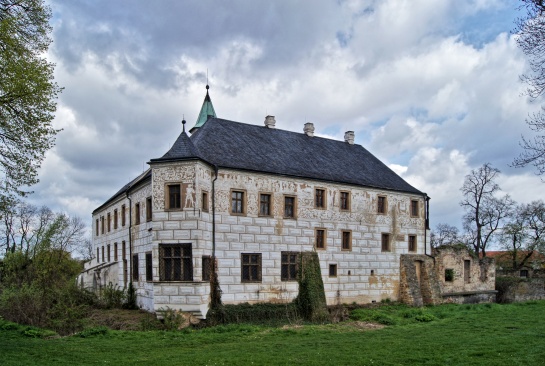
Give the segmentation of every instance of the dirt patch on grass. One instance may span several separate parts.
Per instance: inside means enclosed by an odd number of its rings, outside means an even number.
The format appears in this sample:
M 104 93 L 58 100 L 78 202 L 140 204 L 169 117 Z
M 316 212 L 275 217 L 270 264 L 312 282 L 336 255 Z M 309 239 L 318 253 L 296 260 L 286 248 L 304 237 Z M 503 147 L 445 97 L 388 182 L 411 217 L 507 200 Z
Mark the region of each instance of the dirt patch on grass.
M 372 322 L 360 321 L 354 321 L 352 322 L 348 322 L 344 324 L 348 327 L 349 327 L 361 330 L 372 330 L 381 329 L 385 327 L 385 325 L 377 323 Z
M 104 326 L 114 330 L 135 330 L 139 331 L 144 330 L 162 329 L 162 323 L 158 320 L 157 320 L 155 315 L 141 310 L 135 310 L 113 309 L 105 310 L 103 309 L 91 311 L 88 318 L 89 326 L 93 327 Z

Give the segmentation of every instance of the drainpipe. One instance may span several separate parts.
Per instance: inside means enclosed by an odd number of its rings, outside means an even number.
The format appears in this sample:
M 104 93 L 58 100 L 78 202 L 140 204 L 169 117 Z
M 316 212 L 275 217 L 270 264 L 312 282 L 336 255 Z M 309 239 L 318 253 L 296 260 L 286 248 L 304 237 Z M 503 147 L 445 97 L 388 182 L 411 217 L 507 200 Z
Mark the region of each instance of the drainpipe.
M 425 201 L 425 225 L 424 246 L 424 250 L 425 248 L 424 254 L 429 257 L 433 258 L 435 264 L 435 259 L 436 258 L 431 255 L 427 254 L 427 231 L 430 230 L 429 221 L 429 202 L 431 198 L 426 194 L 424 195 Z
M 130 196 L 129 195 L 129 191 L 130 187 L 129 185 L 126 192 L 126 196 L 129 201 L 129 262 L 129 282 L 133 282 L 133 275 L 132 271 L 133 267 L 132 258 L 132 201 Z

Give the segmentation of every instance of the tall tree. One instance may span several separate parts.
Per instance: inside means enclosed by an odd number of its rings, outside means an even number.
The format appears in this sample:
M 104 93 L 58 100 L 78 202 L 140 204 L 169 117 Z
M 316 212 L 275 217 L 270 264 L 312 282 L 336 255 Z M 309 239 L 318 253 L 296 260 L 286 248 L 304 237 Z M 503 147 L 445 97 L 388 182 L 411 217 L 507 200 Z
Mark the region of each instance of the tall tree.
M 502 246 L 508 251 L 511 263 L 511 268 L 516 270 L 522 267 L 534 257 L 534 253 L 539 252 L 543 253 L 545 249 L 545 203 L 541 200 L 518 206 L 515 213 L 512 218 L 503 230 Z
M 535 99 L 543 95 L 545 91 L 545 4 L 543 0 L 520 0 L 523 3 L 522 7 L 526 9 L 526 15 L 516 20 L 516 32 L 518 36 L 516 40 L 519 47 L 527 57 L 531 69 L 531 73 L 523 75 L 520 78 L 528 85 L 526 94 Z M 519 167 L 523 167 L 530 164 L 536 167 L 538 174 L 545 174 L 545 110 L 542 105 L 542 110 L 529 116 L 526 121 L 530 128 L 537 133 L 537 136 L 529 139 L 523 137 L 521 143 L 524 150 L 513 162 L 513 166 Z
M 461 240 L 458 235 L 458 228 L 454 226 L 444 223 L 439 223 L 434 230 L 431 231 L 430 240 L 432 248 L 436 248 L 441 246 L 459 244 Z
M 495 181 L 500 172 L 499 170 L 486 163 L 466 176 L 461 190 L 463 194 L 463 200 L 459 203 L 465 209 L 464 222 L 464 227 L 472 239 L 470 243 L 478 257 L 482 252 L 482 257 L 486 256 L 486 251 L 487 247 L 492 241 L 494 235 L 501 226 L 504 219 L 510 216 L 515 202 L 507 195 L 500 197 L 496 197 L 501 188 Z
M 58 130 L 54 129 L 51 123 L 56 109 L 56 98 L 61 89 L 53 80 L 54 65 L 46 60 L 45 55 L 51 42 L 49 21 L 52 11 L 45 5 L 43 0 L 0 0 L 0 197 L 2 206 L 8 206 L 6 202 L 11 197 L 25 194 L 29 186 L 38 182 L 37 171 L 43 161 L 45 152 L 53 146 Z

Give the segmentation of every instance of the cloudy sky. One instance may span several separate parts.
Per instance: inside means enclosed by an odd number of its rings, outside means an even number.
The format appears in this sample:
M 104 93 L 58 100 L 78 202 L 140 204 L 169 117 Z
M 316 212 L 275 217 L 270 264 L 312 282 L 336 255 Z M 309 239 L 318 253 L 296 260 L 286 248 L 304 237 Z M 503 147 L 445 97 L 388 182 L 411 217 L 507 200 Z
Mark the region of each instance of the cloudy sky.
M 203 100 L 208 69 L 210 93 L 218 117 L 261 125 L 266 114 L 275 114 L 278 128 L 301 132 L 306 121 L 313 122 L 319 135 L 341 140 L 346 130 L 355 130 L 356 143 L 360 143 L 412 184 L 431 197 L 431 226 L 444 222 L 461 227 L 460 189 L 465 175 L 487 161 L 502 171 L 500 186 L 520 203 L 543 198 L 543 184 L 532 168 L 513 169 L 508 166 L 520 152 L 520 136 L 532 137 L 524 119 L 540 105 L 524 96 L 525 87 L 518 78 L 528 67 L 510 32 L 514 27 L 517 2 L 509 0 L 396 0 L 230 1 L 48 0 L 53 12 L 53 40 L 48 57 L 56 63 L 55 78 L 65 88 L 59 100 L 55 126 L 63 129 L 43 165 L 32 202 L 83 217 L 90 224 L 90 212 L 148 166 L 146 162 L 165 153 L 181 131 L 182 116 L 193 126 Z

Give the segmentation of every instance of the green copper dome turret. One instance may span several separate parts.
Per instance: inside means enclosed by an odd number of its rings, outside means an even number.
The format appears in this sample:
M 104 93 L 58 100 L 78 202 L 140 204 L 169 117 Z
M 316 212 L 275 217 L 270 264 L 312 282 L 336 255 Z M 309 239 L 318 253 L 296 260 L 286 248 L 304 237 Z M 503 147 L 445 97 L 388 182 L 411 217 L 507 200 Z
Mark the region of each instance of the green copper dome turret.
M 197 120 L 195 126 L 191 128 L 190 133 L 194 133 L 198 128 L 202 127 L 209 118 L 216 117 L 216 114 L 208 92 L 209 86 L 210 85 L 206 85 L 206 95 Z

